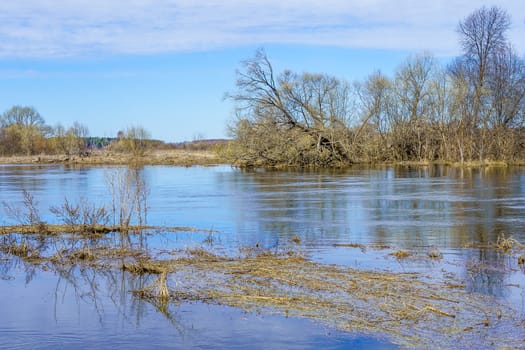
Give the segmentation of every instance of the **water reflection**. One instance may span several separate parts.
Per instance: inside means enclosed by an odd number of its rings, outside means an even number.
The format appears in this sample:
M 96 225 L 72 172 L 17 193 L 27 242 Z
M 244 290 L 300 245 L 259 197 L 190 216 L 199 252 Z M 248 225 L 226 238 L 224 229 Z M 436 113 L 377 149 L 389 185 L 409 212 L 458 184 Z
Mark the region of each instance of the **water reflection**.
M 441 247 L 460 247 L 471 241 L 486 242 L 495 240 L 500 232 L 525 238 L 525 171 L 517 168 L 462 169 L 442 166 L 414 167 L 357 168 L 348 170 L 279 172 L 263 170 L 243 171 L 226 167 L 196 168 L 148 167 L 136 170 L 151 192 L 147 205 L 149 222 L 154 225 L 179 225 L 221 230 L 232 244 L 261 244 L 270 248 L 298 235 L 306 242 L 323 245 L 349 240 L 364 243 L 392 244 L 407 248 L 420 245 L 437 245 Z M 111 202 L 111 194 L 104 179 L 108 168 L 75 168 L 60 166 L 5 166 L 0 166 L 0 200 L 20 202 L 22 189 L 31 192 L 41 202 L 44 219 L 54 219 L 47 213 L 50 205 L 61 203 L 66 195 L 73 200 L 82 196 L 101 202 Z M 3 216 L 0 221 L 8 222 Z
M 325 348 L 330 349 L 342 349 L 355 347 L 377 349 L 393 349 L 397 348 L 387 342 L 367 337 L 346 334 L 319 326 L 302 319 L 288 319 L 284 317 L 247 314 L 227 307 L 199 304 L 175 304 L 153 305 L 132 297 L 131 291 L 142 288 L 151 282 L 152 277 L 132 275 L 121 270 L 101 269 L 73 266 L 66 267 L 49 262 L 44 265 L 25 262 L 20 259 L 0 256 L 2 315 L 0 322 L 0 338 L 4 349 L 96 348 L 101 349 L 126 348 L 142 349 L 159 348 L 196 348 L 219 349 L 251 346 L 256 349 L 276 348 L 307 349 Z
M 516 299 L 525 282 L 513 256 L 477 249 L 462 249 L 471 242 L 483 245 L 494 242 L 502 232 L 525 243 L 525 169 L 517 167 L 493 168 L 456 168 L 444 166 L 404 167 L 359 167 L 342 170 L 306 170 L 300 171 L 238 170 L 226 166 L 185 168 L 157 166 L 130 170 L 148 187 L 147 222 L 152 225 L 185 226 L 217 230 L 216 242 L 226 250 L 235 251 L 241 246 L 279 247 L 289 245 L 294 236 L 301 237 L 301 245 L 292 245 L 317 259 L 349 265 L 358 262 L 360 268 L 390 268 L 395 265 L 385 252 L 357 254 L 347 249 L 334 250 L 333 243 L 351 243 L 385 245 L 414 250 L 423 257 L 431 246 L 439 247 L 447 256 L 458 260 L 456 266 L 449 268 L 467 280 L 467 289 Z M 0 165 L 0 201 L 21 202 L 21 190 L 31 191 L 40 203 L 43 219 L 47 221 L 57 220 L 48 213 L 49 206 L 63 202 L 65 196 L 73 200 L 83 197 L 102 203 L 112 203 L 112 196 L 105 179 L 109 167 L 70 167 L 59 165 L 34 166 Z M 156 241 L 157 246 L 184 247 L 193 244 L 201 244 L 207 235 L 191 234 Z M 426 263 L 416 264 L 418 268 L 432 269 Z M 2 215 L 0 224 L 9 223 L 9 219 Z M 475 268 L 480 264 L 491 268 Z
M 292 235 L 298 234 L 309 240 L 315 240 L 320 244 L 347 239 L 364 243 L 386 243 L 409 247 L 420 245 L 438 245 L 442 247 L 460 247 L 470 241 L 487 242 L 496 239 L 499 232 L 506 232 L 521 236 L 525 235 L 525 219 L 519 209 L 525 206 L 525 193 L 523 183 L 523 172 L 518 169 L 460 169 L 434 166 L 420 168 L 400 167 L 381 169 L 356 169 L 344 171 L 320 172 L 315 171 L 291 172 L 252 171 L 218 175 L 218 182 L 227 184 L 230 193 L 236 193 L 232 207 L 236 214 L 237 231 L 242 231 L 250 221 L 258 224 L 256 231 L 275 237 L 288 238 Z

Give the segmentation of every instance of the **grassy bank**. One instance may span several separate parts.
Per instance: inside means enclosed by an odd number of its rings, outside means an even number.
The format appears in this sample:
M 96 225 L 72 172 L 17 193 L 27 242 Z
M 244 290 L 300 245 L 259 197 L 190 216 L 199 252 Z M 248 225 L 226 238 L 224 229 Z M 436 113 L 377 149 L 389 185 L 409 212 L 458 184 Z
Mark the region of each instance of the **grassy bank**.
M 197 150 L 187 149 L 169 149 L 167 150 L 151 150 L 143 156 L 138 157 L 130 154 L 101 150 L 94 151 L 85 156 L 48 155 L 18 156 L 0 157 L 0 164 L 67 164 L 90 165 L 127 165 L 131 164 L 150 165 L 198 166 L 203 166 L 223 164 L 230 164 L 241 167 L 247 166 L 233 162 L 215 149 L 201 149 Z M 462 168 L 481 168 L 492 167 L 525 166 L 525 161 L 515 161 L 511 162 L 486 160 L 482 162 L 478 161 L 461 163 L 457 162 L 435 161 L 437 162 L 421 161 L 354 163 L 355 164 L 343 163 L 331 167 L 342 169 L 354 166 L 427 166 L 439 165 Z M 274 164 L 273 166 L 261 165 L 261 167 L 284 170 L 291 169 L 307 169 L 324 168 L 322 167 L 313 165 L 309 166 L 292 166 L 288 164 Z
M 217 153 L 211 150 L 190 150 L 172 149 L 170 150 L 158 150 L 150 151 L 143 156 L 137 157 L 130 154 L 105 151 L 94 151 L 86 156 L 45 155 L 23 156 L 0 157 L 0 164 L 68 164 L 91 165 L 124 165 L 131 164 L 154 165 L 177 165 L 181 166 L 204 165 L 213 165 L 225 163 L 220 158 Z

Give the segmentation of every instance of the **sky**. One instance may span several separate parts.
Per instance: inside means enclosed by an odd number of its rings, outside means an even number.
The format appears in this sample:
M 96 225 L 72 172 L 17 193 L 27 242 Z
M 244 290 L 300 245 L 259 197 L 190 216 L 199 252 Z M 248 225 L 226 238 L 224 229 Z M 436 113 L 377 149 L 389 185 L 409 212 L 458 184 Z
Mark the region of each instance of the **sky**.
M 61 124 L 67 128 L 77 121 L 88 127 L 91 136 L 115 137 L 118 131 L 133 126 L 143 126 L 153 138 L 169 142 L 189 141 L 198 138 L 228 138 L 227 125 L 234 119 L 234 103 L 224 97 L 226 93 L 235 91 L 236 72 L 244 60 L 252 58 L 258 48 L 263 48 L 276 71 L 287 69 L 297 72 L 326 73 L 351 82 L 361 80 L 378 69 L 390 76 L 410 55 L 428 52 L 444 63 L 461 54 L 456 28 L 460 20 L 482 6 L 498 6 L 508 11 L 513 21 L 508 36 L 519 55 L 525 55 L 525 0 L 501 0 L 484 3 L 477 0 L 395 0 L 107 0 L 0 0 L 0 114 L 15 105 L 34 106 L 50 126 Z

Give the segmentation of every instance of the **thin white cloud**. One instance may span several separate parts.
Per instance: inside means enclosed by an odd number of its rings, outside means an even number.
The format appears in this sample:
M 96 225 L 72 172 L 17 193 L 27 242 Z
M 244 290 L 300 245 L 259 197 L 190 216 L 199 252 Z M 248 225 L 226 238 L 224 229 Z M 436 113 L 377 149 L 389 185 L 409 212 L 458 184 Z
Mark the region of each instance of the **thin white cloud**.
M 461 1 L 447 0 L 428 2 L 412 0 L 363 0 L 359 1 L 341 0 L 267 0 L 263 1 L 231 0 L 126 0 L 19 0 L 0 2 L 0 58 L 25 57 L 29 58 L 56 57 L 108 54 L 143 54 L 201 50 L 242 45 L 286 44 L 331 45 L 345 47 L 411 50 L 417 51 L 428 50 L 440 55 L 457 54 L 457 38 L 454 30 L 459 20 L 482 5 L 476 0 Z M 514 24 L 509 36 L 520 53 L 525 52 L 525 24 L 523 18 L 513 18 Z M 521 0 L 499 0 L 497 4 L 512 14 L 525 14 L 525 2 Z

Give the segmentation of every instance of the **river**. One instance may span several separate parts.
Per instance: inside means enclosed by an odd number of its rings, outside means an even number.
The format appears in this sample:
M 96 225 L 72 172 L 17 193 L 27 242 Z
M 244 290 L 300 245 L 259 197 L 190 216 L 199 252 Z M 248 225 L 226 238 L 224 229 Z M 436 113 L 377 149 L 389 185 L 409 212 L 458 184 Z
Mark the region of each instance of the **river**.
M 147 185 L 147 225 L 196 227 L 196 232 L 161 234 L 149 243 L 171 249 L 211 245 L 233 255 L 245 246 L 272 249 L 293 248 L 315 261 L 373 270 L 421 272 L 425 274 L 453 274 L 467 281 L 465 289 L 472 292 L 493 295 L 525 315 L 525 276 L 512 255 L 475 247 L 496 242 L 499 235 L 506 234 L 525 244 L 525 169 L 517 167 L 477 169 L 465 169 L 442 166 L 412 167 L 359 167 L 342 170 L 306 170 L 302 171 L 240 170 L 228 166 L 196 167 L 148 166 L 133 170 Z M 10 348 L 245 348 L 248 344 L 252 348 L 397 348 L 379 335 L 348 334 L 301 319 L 246 313 L 223 306 L 199 304 L 180 304 L 168 318 L 147 304 L 133 298 L 128 291 L 146 282 L 126 277 L 124 273 L 96 274 L 87 270 L 72 269 L 67 275 L 33 269 L 19 260 L 0 256 L 0 342 Z M 49 212 L 49 207 L 83 198 L 101 204 L 110 203 L 112 198 L 108 186 L 108 176 L 116 167 L 73 167 L 61 165 L 0 165 L 0 202 L 12 207 L 21 207 L 23 190 L 34 195 L 43 221 L 53 223 L 59 220 Z M 389 254 L 400 249 L 412 250 L 418 259 L 398 260 Z M 4 211 L 0 215 L 0 225 L 14 224 L 17 220 Z M 438 249 L 444 258 L 438 260 L 425 258 L 429 249 Z M 479 269 L 480 263 L 492 267 Z

